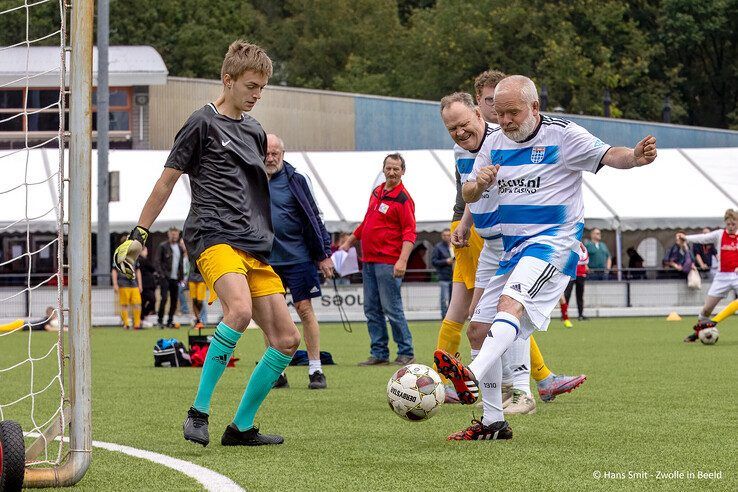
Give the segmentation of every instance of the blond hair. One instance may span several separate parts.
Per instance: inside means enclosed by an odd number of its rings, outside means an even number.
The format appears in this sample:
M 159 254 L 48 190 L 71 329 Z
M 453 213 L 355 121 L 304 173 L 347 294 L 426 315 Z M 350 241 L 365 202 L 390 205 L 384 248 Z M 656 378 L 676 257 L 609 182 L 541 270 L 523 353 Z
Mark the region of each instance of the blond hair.
M 442 98 L 440 104 L 440 108 L 441 114 L 448 107 L 452 104 L 457 102 L 462 104 L 473 110 L 477 107 L 476 106 L 470 94 L 463 92 L 455 92 Z
M 264 50 L 257 45 L 249 43 L 239 38 L 230 45 L 224 58 L 221 70 L 221 80 L 228 74 L 234 80 L 238 79 L 245 71 L 252 71 L 269 77 L 273 74 L 272 62 Z
M 738 220 L 738 211 L 735 210 L 731 208 L 726 210 L 724 216 L 724 220 L 726 221 L 730 219 L 737 220 Z
M 475 79 L 474 86 L 476 96 L 479 97 L 481 94 L 484 87 L 496 87 L 499 82 L 505 78 L 506 78 L 506 74 L 500 71 L 494 70 L 487 70 L 478 75 Z

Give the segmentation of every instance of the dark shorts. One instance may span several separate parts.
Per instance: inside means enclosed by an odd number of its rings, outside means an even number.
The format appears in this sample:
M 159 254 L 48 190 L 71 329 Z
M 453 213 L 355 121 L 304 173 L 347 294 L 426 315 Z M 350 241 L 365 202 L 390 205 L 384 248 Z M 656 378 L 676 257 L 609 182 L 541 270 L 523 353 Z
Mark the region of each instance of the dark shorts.
M 293 303 L 321 296 L 320 280 L 318 274 L 317 268 L 313 262 L 307 262 L 291 265 L 285 265 L 273 266 L 274 270 L 281 279 L 285 288 L 289 289 L 291 294 Z

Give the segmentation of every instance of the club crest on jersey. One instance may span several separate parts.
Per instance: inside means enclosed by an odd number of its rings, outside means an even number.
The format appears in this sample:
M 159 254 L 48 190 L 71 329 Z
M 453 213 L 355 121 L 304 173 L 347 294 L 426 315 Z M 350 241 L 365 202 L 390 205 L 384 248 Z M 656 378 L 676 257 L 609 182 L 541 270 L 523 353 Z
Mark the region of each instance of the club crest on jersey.
M 533 164 L 537 164 L 542 162 L 544 158 L 546 150 L 546 147 L 540 146 L 542 147 L 533 147 L 531 153 L 531 161 Z

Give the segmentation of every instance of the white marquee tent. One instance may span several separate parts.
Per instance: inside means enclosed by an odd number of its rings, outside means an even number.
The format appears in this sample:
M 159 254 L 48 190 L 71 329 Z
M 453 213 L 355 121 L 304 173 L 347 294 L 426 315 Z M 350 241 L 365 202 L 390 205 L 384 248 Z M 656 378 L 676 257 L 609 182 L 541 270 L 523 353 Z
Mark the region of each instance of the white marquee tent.
M 597 175 L 585 174 L 583 189 L 587 226 L 623 231 L 643 229 L 666 229 L 721 226 L 724 209 L 738 207 L 738 148 L 710 149 L 661 149 L 655 165 L 627 171 L 604 168 Z M 328 228 L 332 231 L 348 231 L 363 218 L 372 186 L 381 180 L 381 161 L 388 152 L 288 152 L 285 159 L 310 176 Z M 54 230 L 58 213 L 54 175 L 58 169 L 58 156 L 56 150 L 0 152 L 0 234 Z M 419 231 L 439 231 L 448 225 L 455 194 L 452 151 L 448 150 L 403 151 L 408 167 L 403 181 L 414 199 Z M 109 170 L 119 172 L 119 201 L 109 203 L 110 232 L 125 233 L 135 225 L 141 209 L 162 169 L 168 152 L 112 150 L 109 159 Z M 181 226 L 187 216 L 190 200 L 188 177 L 182 176 L 153 230 L 164 230 L 172 225 Z M 96 172 L 92 172 L 91 196 L 93 231 L 96 227 Z M 26 223 L 26 216 L 35 220 Z M 93 151 L 93 165 L 97 160 Z

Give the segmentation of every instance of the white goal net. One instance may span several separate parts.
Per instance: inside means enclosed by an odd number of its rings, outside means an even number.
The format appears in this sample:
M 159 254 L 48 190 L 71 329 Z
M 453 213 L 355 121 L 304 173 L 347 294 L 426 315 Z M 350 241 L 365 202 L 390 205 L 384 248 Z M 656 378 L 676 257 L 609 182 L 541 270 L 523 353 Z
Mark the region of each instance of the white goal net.
M 69 14 L 83 2 L 66 2 L 62 0 L 0 0 L 0 156 L 0 206 L 6 219 L 0 222 L 0 420 L 20 423 L 25 440 L 26 486 L 67 485 L 79 479 L 85 470 L 59 472 L 70 466 L 80 468 L 79 462 L 70 451 L 79 439 L 72 421 L 76 415 L 74 394 L 80 391 L 73 375 L 77 369 L 74 346 L 87 336 L 70 322 L 67 284 L 76 280 L 70 273 L 67 246 L 72 239 L 65 210 L 68 196 L 75 191 L 67 174 L 75 154 L 68 149 L 74 133 L 70 131 L 70 64 L 75 58 L 75 44 L 68 37 Z

